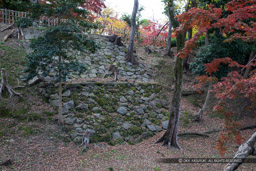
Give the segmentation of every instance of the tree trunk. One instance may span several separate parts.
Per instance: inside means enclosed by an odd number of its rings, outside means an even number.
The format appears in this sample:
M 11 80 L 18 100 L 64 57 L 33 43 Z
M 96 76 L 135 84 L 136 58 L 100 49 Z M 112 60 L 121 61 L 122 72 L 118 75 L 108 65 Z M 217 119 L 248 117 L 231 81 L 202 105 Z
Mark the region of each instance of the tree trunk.
M 168 145 L 168 148 L 173 147 L 177 147 L 175 148 L 181 149 L 181 148 L 178 142 L 178 135 L 177 137 L 179 123 L 180 113 L 180 106 L 182 89 L 183 77 L 183 59 L 177 56 L 177 58 L 175 64 L 174 73 L 175 71 L 175 84 L 174 93 L 172 99 L 172 105 L 171 105 L 169 121 L 167 130 L 163 136 L 155 143 L 158 143 L 163 142 L 163 145 Z M 174 28 L 177 28 L 179 25 L 178 21 L 174 18 L 174 7 L 173 0 L 169 0 L 168 6 L 170 9 L 171 13 L 170 17 Z M 178 34 L 176 38 L 177 51 L 180 51 L 184 46 L 185 38 L 184 34 Z
M 203 114 L 205 111 L 207 105 L 209 101 L 211 92 L 210 92 L 212 88 L 212 84 L 210 83 L 208 87 L 207 95 L 205 100 L 203 106 L 196 115 L 195 118 L 196 121 L 201 121 L 203 116 Z
M 247 64 L 248 66 L 256 57 L 256 52 L 254 52 L 252 51 L 250 55 L 249 60 Z M 251 70 L 251 67 L 248 67 L 248 69 L 247 67 L 243 76 L 244 79 L 248 78 L 250 70 Z
M 188 40 L 192 39 L 192 29 L 188 29 L 187 33 L 188 31 Z
M 59 106 L 58 110 L 59 120 L 59 124 L 61 125 L 63 124 L 62 111 L 62 82 L 61 75 L 62 77 L 61 73 L 61 69 L 59 67 L 59 81 L 58 85 L 59 97 Z M 61 63 L 61 56 L 59 56 L 59 66 Z
M 166 55 L 171 57 L 172 56 L 171 45 L 171 40 L 172 28 L 172 24 L 170 16 L 170 14 L 169 15 L 168 19 L 169 17 L 169 22 L 168 37 L 168 43 L 166 49 L 167 47 L 166 51 Z M 170 13 L 170 9 L 169 12 Z
M 184 72 L 186 73 L 186 72 L 189 68 L 189 63 L 188 65 L 189 57 L 191 56 L 188 55 L 184 60 L 183 64 L 184 68 Z M 188 40 L 192 39 L 192 29 L 188 29 L 187 31 L 188 35 Z
M 182 83 L 183 68 L 182 65 L 183 61 L 182 58 L 177 57 L 176 63 L 175 66 L 175 80 L 176 78 L 175 88 L 172 100 L 172 105 L 170 111 L 169 121 L 167 130 L 163 136 L 156 142 L 158 143 L 163 142 L 163 145 L 168 145 L 168 148 L 172 147 L 171 146 L 181 149 L 181 148 L 178 142 L 178 135 L 177 137 L 179 123 L 180 113 L 180 103 L 181 99 Z
M 138 0 L 134 0 L 134 4 L 133 11 L 131 19 L 131 29 L 129 41 L 128 51 L 126 59 L 127 62 L 131 62 L 134 65 L 138 64 L 137 60 L 136 60 L 134 55 L 133 54 L 134 44 L 134 40 L 136 28 L 136 16 L 138 9 Z
M 4 90 L 7 90 L 9 94 L 10 99 L 13 95 L 17 95 L 22 97 L 22 95 L 14 90 L 8 83 L 7 78 L 7 74 L 5 69 L 3 67 L 1 70 L 1 77 L 2 75 L 0 86 L 0 99 L 2 98 L 2 94 Z
M 205 40 L 205 46 L 208 46 L 209 44 L 209 32 L 207 30 Z
M 255 155 L 255 148 L 254 146 L 256 142 L 256 131 L 250 138 L 249 140 L 240 146 L 233 159 L 239 159 L 243 160 L 247 158 L 250 155 Z M 243 162 L 243 161 L 239 162 L 230 163 L 225 167 L 224 171 L 233 171 L 237 169 Z
M 156 42 L 158 37 L 161 33 L 162 31 L 169 22 L 169 20 L 167 23 L 162 26 L 162 28 L 161 28 L 156 36 L 157 37 L 154 37 L 151 45 L 155 45 L 155 41 Z

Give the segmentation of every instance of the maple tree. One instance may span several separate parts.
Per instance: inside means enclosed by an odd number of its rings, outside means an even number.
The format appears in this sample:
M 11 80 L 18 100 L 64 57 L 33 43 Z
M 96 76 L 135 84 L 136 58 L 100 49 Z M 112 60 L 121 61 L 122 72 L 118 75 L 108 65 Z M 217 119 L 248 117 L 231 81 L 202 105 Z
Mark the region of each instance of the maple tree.
M 101 16 L 96 18 L 96 21 L 100 23 L 101 25 L 101 26 L 98 31 L 100 34 L 104 33 L 110 35 L 117 35 L 122 37 L 125 39 L 126 39 L 129 29 L 129 27 L 126 22 L 125 22 L 120 19 L 118 19 L 117 15 L 114 10 L 110 8 L 107 8 L 102 11 L 102 15 Z
M 256 15 L 256 0 L 232 0 L 225 5 L 225 11 L 228 16 L 223 16 L 223 8 L 215 8 L 214 5 L 208 5 L 208 9 L 194 8 L 191 9 L 187 12 L 176 17 L 181 24 L 179 28 L 177 28 L 176 33 L 184 32 L 189 29 L 196 27 L 197 31 L 192 39 L 187 41 L 183 50 L 178 53 L 178 57 L 184 58 L 190 54 L 193 49 L 197 46 L 197 42 L 200 38 L 200 36 L 205 34 L 211 29 L 218 29 L 221 34 L 227 37 L 226 41 L 232 41 L 237 39 L 254 44 L 255 46 L 256 38 L 256 21 L 255 23 Z M 220 64 L 226 64 L 232 67 L 241 68 L 231 71 L 228 76 L 223 78 L 213 85 L 213 90 L 216 94 L 216 96 L 219 101 L 214 109 L 219 112 L 222 113 L 225 119 L 223 130 L 217 142 L 217 147 L 220 151 L 220 155 L 224 156 L 226 150 L 225 145 L 228 141 L 233 139 L 240 145 L 242 141 L 242 136 L 237 129 L 238 123 L 233 120 L 233 111 L 228 111 L 225 105 L 228 99 L 233 99 L 240 95 L 250 99 L 252 103 L 251 110 L 255 110 L 256 102 L 256 69 L 250 71 L 249 78 L 244 77 L 241 71 L 246 70 L 249 68 L 255 67 L 255 49 L 252 49 L 252 56 L 247 65 L 242 65 L 228 57 L 225 58 L 215 59 L 210 63 L 205 65 L 208 76 L 202 76 L 198 78 L 200 87 L 207 80 L 212 79 L 212 73 L 218 71 Z
M 154 45 L 152 46 L 157 46 L 166 47 L 166 40 L 168 37 L 168 32 L 166 32 L 168 25 L 165 25 L 163 28 L 163 25 L 157 22 L 152 21 L 148 20 L 146 25 L 144 23 L 140 29 L 141 35 L 141 44 L 145 46 Z M 163 29 L 162 30 L 162 31 L 159 30 Z M 173 39 L 173 34 L 172 37 Z

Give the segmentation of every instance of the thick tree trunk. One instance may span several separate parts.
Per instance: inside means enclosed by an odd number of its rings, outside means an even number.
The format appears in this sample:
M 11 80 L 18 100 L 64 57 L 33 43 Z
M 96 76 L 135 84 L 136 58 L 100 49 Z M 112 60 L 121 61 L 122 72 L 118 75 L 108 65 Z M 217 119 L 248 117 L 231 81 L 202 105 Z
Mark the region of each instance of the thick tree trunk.
M 203 116 L 204 111 L 205 112 L 207 104 L 208 104 L 210 97 L 211 92 L 210 92 L 212 88 L 212 84 L 210 83 L 208 87 L 207 95 L 205 100 L 203 106 L 196 115 L 195 118 L 196 121 L 201 121 Z
M 180 106 L 182 89 L 183 75 L 183 59 L 177 56 L 177 57 L 174 70 L 175 74 L 175 84 L 174 93 L 172 99 L 172 105 L 171 105 L 169 121 L 167 130 L 163 136 L 155 143 L 158 143 L 163 142 L 163 145 L 168 145 L 168 148 L 173 147 L 177 147 L 175 148 L 181 149 L 181 148 L 178 142 L 178 135 L 177 137 L 179 123 L 180 113 Z M 169 0 L 168 3 L 169 10 L 171 11 L 170 15 L 171 21 L 173 25 L 174 28 L 177 28 L 179 25 L 178 21 L 175 19 L 174 10 L 174 5 L 173 0 Z M 178 34 L 176 38 L 177 51 L 179 52 L 184 46 L 185 38 L 184 34 Z
M 250 155 L 256 155 L 255 147 L 254 146 L 256 142 L 256 131 L 250 138 L 249 140 L 240 146 L 233 159 L 242 159 L 242 160 L 247 158 Z M 230 163 L 225 167 L 224 171 L 233 171 L 237 169 L 243 162 L 236 162 L 234 163 Z
M 61 125 L 63 124 L 62 111 L 62 81 L 61 77 L 62 77 L 61 73 L 61 69 L 59 69 L 59 78 L 58 89 L 59 93 L 58 91 L 59 95 L 59 105 L 58 112 L 59 120 L 59 124 Z M 61 64 L 61 60 L 62 60 L 60 55 L 59 58 L 59 64 Z
M 156 142 L 158 143 L 163 142 L 163 145 L 168 145 L 168 148 L 172 147 L 171 146 L 181 149 L 181 148 L 178 142 L 178 135 L 177 137 L 179 123 L 180 113 L 180 106 L 182 87 L 182 83 L 183 67 L 182 65 L 183 61 L 182 59 L 178 57 L 176 61 L 175 68 L 175 80 L 176 78 L 175 88 L 172 100 L 172 105 L 170 110 L 170 114 L 168 126 L 167 130 L 163 136 Z
M 130 62 L 135 65 L 138 64 L 137 60 L 136 60 L 134 55 L 133 54 L 134 44 L 134 40 L 136 28 L 136 16 L 138 9 L 138 0 L 134 0 L 134 4 L 133 11 L 131 19 L 131 31 L 129 41 L 128 51 L 126 59 L 127 62 Z

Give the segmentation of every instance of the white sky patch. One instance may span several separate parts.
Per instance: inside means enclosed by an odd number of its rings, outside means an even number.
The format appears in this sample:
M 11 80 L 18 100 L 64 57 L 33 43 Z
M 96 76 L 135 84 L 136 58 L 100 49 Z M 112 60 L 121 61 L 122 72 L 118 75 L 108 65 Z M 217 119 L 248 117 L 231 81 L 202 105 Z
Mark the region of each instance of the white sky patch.
M 148 19 L 160 22 L 161 23 L 165 23 L 163 22 L 167 21 L 167 17 L 163 14 L 164 8 L 164 4 L 160 1 L 162 0 L 139 0 L 139 6 L 143 6 L 144 8 L 144 9 L 141 14 L 142 14 L 142 19 Z M 105 0 L 105 3 L 107 7 L 114 9 L 114 11 L 118 12 L 119 16 L 120 16 L 124 13 L 132 14 L 134 0 Z

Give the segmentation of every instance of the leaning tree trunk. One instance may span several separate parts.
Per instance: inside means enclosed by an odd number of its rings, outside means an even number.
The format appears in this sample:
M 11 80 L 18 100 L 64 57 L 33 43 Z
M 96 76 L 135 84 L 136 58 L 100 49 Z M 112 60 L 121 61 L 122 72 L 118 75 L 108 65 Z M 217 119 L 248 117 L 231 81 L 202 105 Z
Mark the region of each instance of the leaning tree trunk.
M 251 52 L 248 63 L 246 64 L 249 65 L 256 57 L 256 52 L 252 51 Z M 252 69 L 250 68 L 252 67 L 248 66 L 245 71 L 245 72 L 243 76 L 244 79 L 248 78 L 250 70 Z
M 131 29 L 129 41 L 128 51 L 126 59 L 126 61 L 130 62 L 135 65 L 136 64 L 138 64 L 137 60 L 136 60 L 134 55 L 133 54 L 134 44 L 134 40 L 136 28 L 136 16 L 138 9 L 138 0 L 134 0 L 134 4 L 133 11 L 131 19 Z
M 1 77 L 2 75 L 0 86 L 0 99 L 2 98 L 2 94 L 4 90 L 7 90 L 9 94 L 10 98 L 14 95 L 22 96 L 21 95 L 21 94 L 17 92 L 8 84 L 6 71 L 3 67 L 1 70 Z
M 243 162 L 244 158 L 245 159 L 250 155 L 251 155 L 255 156 L 256 154 L 256 148 L 254 146 L 256 142 L 256 131 L 250 138 L 249 140 L 240 146 L 233 159 L 241 159 L 242 161 L 242 162 L 238 162 L 230 163 L 225 167 L 224 171 L 233 171 L 237 169 Z
M 58 82 L 59 80 L 58 84 L 59 102 L 58 114 L 59 118 L 58 117 L 59 121 L 60 126 L 61 125 L 63 124 L 62 111 L 62 81 L 61 77 L 62 78 L 61 70 L 59 67 L 59 75 Z M 61 56 L 59 56 L 59 66 L 61 63 Z
M 177 147 L 175 148 L 181 149 L 181 148 L 178 142 L 178 135 L 177 137 L 178 130 L 181 107 L 180 106 L 182 89 L 183 75 L 183 59 L 177 56 L 177 57 L 174 70 L 175 74 L 175 84 L 174 93 L 172 99 L 172 105 L 171 105 L 169 121 L 168 125 L 167 130 L 164 134 L 156 143 L 164 142 L 163 143 L 163 145 L 168 145 L 168 148 L 173 147 Z M 170 17 L 174 28 L 177 28 L 179 25 L 178 21 L 174 18 L 174 9 L 173 0 L 170 0 L 168 6 L 170 9 L 171 13 Z M 178 53 L 184 46 L 185 38 L 184 34 L 180 33 L 178 33 L 176 41 L 177 49 Z
M 207 104 L 208 104 L 210 97 L 212 87 L 212 83 L 210 83 L 208 87 L 207 95 L 205 100 L 203 106 L 195 116 L 195 120 L 197 121 L 201 121 L 203 116 L 204 111 L 205 112 Z

